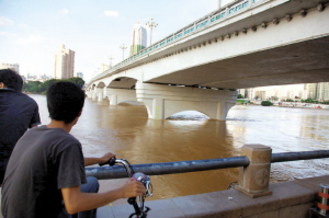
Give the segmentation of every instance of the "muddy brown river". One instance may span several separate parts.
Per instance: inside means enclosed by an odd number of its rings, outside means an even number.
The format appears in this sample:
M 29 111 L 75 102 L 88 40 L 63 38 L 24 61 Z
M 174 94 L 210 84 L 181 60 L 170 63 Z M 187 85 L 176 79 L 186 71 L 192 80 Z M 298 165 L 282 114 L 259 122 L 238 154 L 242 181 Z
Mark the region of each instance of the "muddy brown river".
M 87 99 L 86 100 L 82 115 L 77 125 L 72 129 L 71 133 L 82 142 L 84 156 L 100 156 L 106 152 L 110 151 L 117 154 L 117 158 L 125 158 L 132 164 L 152 163 L 208 159 L 239 156 L 241 147 L 245 144 L 258 143 L 271 147 L 274 153 L 296 151 L 304 151 L 329 149 L 329 110 L 237 105 L 230 110 L 226 121 L 220 121 L 212 120 L 202 114 L 194 112 L 185 112 L 174 115 L 166 120 L 154 120 L 148 119 L 146 108 L 142 105 L 122 104 L 114 106 L 104 103 L 100 104 Z M 154 196 L 149 200 L 161 199 L 225 190 L 230 183 L 238 180 L 238 168 L 159 176 L 150 176 L 154 187 Z M 286 181 L 329 174 L 329 158 L 316 160 L 298 161 L 272 164 L 270 182 Z M 49 122 L 45 95 L 29 95 L 38 102 L 42 123 L 45 124 Z M 121 186 L 125 179 L 101 180 L 101 191 L 112 189 Z M 122 203 L 126 201 L 118 201 L 114 204 Z

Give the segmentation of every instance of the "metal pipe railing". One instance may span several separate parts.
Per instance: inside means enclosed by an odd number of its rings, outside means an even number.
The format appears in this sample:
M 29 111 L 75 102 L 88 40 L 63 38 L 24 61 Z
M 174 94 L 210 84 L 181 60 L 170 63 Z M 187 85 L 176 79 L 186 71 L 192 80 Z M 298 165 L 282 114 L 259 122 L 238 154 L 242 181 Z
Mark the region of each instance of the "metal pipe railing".
M 131 165 L 135 172 L 142 172 L 147 175 L 158 175 L 171 174 L 192 172 L 201 171 L 213 170 L 218 169 L 231 168 L 249 165 L 249 159 L 245 155 L 240 157 L 234 157 L 217 159 L 195 160 L 191 161 L 169 162 L 161 163 L 141 164 Z M 127 172 L 123 166 L 115 166 L 111 167 L 108 166 L 104 167 L 90 167 L 86 168 L 86 172 L 87 176 L 93 176 L 99 179 L 106 179 L 123 178 L 127 177 Z
M 220 169 L 240 167 L 245 167 L 249 165 L 249 158 L 246 156 L 241 156 L 239 157 L 234 157 L 217 159 L 195 160 L 191 161 L 169 162 L 161 163 L 141 164 L 131 165 L 135 172 L 142 172 L 148 175 L 158 175 L 171 174 L 193 172 Z M 304 160 L 325 158 L 329 158 L 329 150 L 318 150 L 314 151 L 292 152 L 278 153 L 272 154 L 271 163 L 291 161 Z M 127 177 L 127 172 L 123 166 L 107 166 L 105 167 L 87 167 L 86 172 L 87 176 L 93 176 L 99 179 L 110 179 L 123 178 Z
M 271 161 L 272 163 L 281 162 L 293 161 L 302 160 L 319 159 L 324 158 L 329 158 L 329 150 L 318 150 L 314 151 L 310 151 L 296 152 L 292 152 L 278 153 L 272 154 L 272 158 Z

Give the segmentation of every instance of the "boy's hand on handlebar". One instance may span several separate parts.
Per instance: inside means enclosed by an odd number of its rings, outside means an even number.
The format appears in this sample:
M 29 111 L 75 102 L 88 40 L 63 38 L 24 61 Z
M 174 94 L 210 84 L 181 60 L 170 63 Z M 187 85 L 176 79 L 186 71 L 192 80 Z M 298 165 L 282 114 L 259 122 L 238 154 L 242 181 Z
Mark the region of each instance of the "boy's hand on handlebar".
M 116 154 L 110 153 L 112 152 L 108 152 L 100 158 L 100 160 L 99 164 L 103 164 L 109 161 L 109 159 L 113 158 L 112 157 L 116 158 Z
M 128 198 L 132 197 L 141 196 L 145 193 L 145 188 L 143 184 L 143 183 L 136 181 L 132 180 L 134 179 L 129 179 L 129 181 L 122 187 L 123 197 L 124 198 Z

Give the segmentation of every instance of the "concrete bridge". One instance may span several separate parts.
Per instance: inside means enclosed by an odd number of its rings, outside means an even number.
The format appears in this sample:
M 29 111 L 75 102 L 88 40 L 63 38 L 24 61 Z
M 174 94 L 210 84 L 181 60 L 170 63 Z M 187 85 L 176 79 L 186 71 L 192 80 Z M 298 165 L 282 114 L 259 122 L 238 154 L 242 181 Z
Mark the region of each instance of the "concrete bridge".
M 195 110 L 201 112 L 214 119 L 224 120 L 230 108 L 235 105 L 237 94 L 236 89 L 260 86 L 318 82 L 329 82 L 329 0 L 238 0 L 218 10 L 211 13 L 123 61 L 112 68 L 93 78 L 86 88 L 86 94 L 94 100 L 101 101 L 107 98 L 112 106 L 126 101 L 139 101 L 145 103 L 150 119 L 164 119 L 175 113 L 186 110 Z

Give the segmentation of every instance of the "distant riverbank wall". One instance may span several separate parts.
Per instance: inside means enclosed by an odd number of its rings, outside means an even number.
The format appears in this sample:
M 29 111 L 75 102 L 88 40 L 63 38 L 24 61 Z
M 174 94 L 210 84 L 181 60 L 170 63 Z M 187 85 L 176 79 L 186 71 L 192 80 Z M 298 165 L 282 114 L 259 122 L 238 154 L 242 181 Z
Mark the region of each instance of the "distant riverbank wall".
M 278 105 L 280 107 L 291 107 L 302 108 L 319 109 L 329 109 L 329 105 L 319 104 L 304 103 L 288 102 L 279 102 Z
M 320 109 L 329 109 L 329 105 L 321 104 L 306 103 L 296 102 L 276 102 L 274 101 L 272 102 L 274 106 L 284 107 L 299 108 Z M 236 103 L 236 105 L 247 104 L 245 105 L 250 105 L 250 104 L 249 100 L 241 100 Z M 251 104 L 256 105 L 261 105 L 261 102 L 263 102 L 259 100 L 257 101 L 252 101 Z

